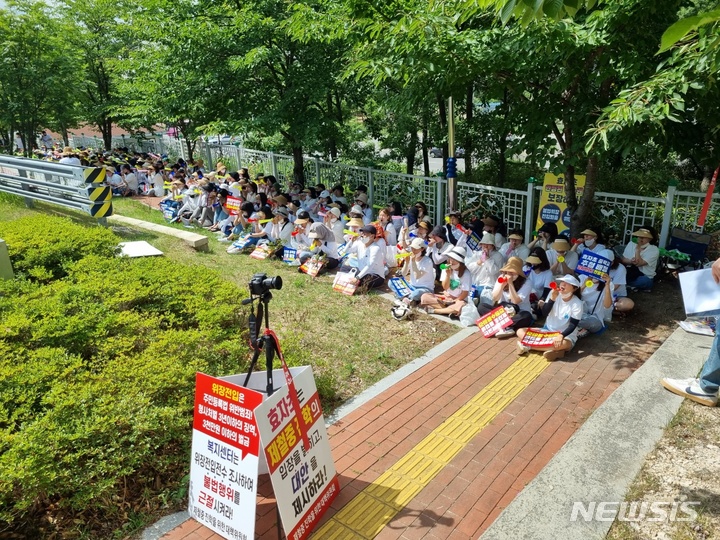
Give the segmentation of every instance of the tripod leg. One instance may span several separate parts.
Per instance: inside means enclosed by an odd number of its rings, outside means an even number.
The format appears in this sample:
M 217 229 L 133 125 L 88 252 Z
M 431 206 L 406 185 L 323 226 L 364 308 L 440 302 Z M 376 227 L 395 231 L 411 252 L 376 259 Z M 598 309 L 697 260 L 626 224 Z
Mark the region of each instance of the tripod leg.
M 242 386 L 247 388 L 249 381 L 250 377 L 256 365 L 259 358 L 262 347 L 258 342 L 254 349 L 254 353 L 250 364 L 246 378 Z
M 274 391 L 272 372 L 273 370 L 273 362 L 276 350 L 275 342 L 272 336 L 267 333 L 263 338 L 264 342 L 266 361 L 267 378 L 266 391 L 268 396 L 272 395 Z

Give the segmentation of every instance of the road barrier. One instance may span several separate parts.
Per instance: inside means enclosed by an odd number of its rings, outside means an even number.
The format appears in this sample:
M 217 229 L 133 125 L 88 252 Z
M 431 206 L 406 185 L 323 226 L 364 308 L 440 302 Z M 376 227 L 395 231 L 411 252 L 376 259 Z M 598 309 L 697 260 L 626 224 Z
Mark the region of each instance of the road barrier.
M 101 168 L 83 167 L 4 155 L 0 155 L 0 191 L 23 197 L 28 207 L 33 207 L 34 200 L 48 202 L 83 211 L 96 218 L 101 225 L 106 225 L 106 217 L 113 213 L 111 188 L 105 185 L 105 169 Z

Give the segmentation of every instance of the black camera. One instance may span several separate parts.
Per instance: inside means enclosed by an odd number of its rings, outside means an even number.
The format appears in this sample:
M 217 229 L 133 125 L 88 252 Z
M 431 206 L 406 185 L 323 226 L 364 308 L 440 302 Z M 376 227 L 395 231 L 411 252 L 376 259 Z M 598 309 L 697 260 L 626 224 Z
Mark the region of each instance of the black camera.
M 252 295 L 258 296 L 262 296 L 273 289 L 279 290 L 282 289 L 282 278 L 279 276 L 268 278 L 266 273 L 258 273 L 254 275 L 249 283 L 249 288 Z

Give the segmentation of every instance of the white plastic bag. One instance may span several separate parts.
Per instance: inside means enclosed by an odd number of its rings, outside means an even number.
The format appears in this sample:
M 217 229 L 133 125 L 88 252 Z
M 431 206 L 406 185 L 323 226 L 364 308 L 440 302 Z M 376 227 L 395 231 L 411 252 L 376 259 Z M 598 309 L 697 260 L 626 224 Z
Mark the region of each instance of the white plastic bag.
M 474 326 L 477 320 L 480 316 L 477 308 L 472 300 L 471 300 L 465 304 L 461 311 L 459 319 L 462 325 L 466 327 Z

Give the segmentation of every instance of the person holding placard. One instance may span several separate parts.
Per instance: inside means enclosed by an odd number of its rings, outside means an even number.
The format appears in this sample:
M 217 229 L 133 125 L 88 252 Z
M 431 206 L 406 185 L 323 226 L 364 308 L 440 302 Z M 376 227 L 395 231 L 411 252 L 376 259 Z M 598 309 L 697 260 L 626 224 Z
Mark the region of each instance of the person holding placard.
M 481 305 L 477 310 L 481 316 L 490 312 L 498 305 L 502 305 L 513 322 L 512 326 L 505 328 L 494 335 L 500 339 L 513 337 L 518 329 L 529 327 L 533 321 L 530 302 L 530 296 L 532 292 L 532 285 L 523 272 L 523 261 L 517 257 L 510 257 L 506 265 L 500 269 L 500 275 L 492 291 L 492 298 L 494 302 L 494 306 Z
M 709 356 L 704 365 L 698 378 L 679 379 L 663 378 L 661 383 L 667 390 L 701 404 L 709 406 L 716 406 L 718 402 L 718 394 L 720 387 L 720 333 L 716 333 Z M 716 283 L 720 285 L 720 257 L 712 264 L 712 277 Z
M 542 312 L 546 319 L 542 330 L 558 333 L 550 350 L 544 350 L 543 356 L 550 362 L 564 357 L 566 352 L 570 351 L 576 343 L 578 338 L 578 325 L 583 313 L 583 303 L 579 296 L 580 283 L 576 277 L 568 274 L 558 279 L 559 284 L 551 290 L 547 300 L 543 305 Z M 522 328 L 517 331 L 518 341 L 518 352 L 523 355 L 532 349 L 521 343 L 528 329 Z
M 402 299 L 403 303 L 409 306 L 418 304 L 423 294 L 428 293 L 433 293 L 435 285 L 435 269 L 432 261 L 426 254 L 427 248 L 427 244 L 422 238 L 414 238 L 411 243 L 410 248 L 412 253 L 402 270 L 402 275 L 406 277 L 410 286 L 414 289 L 408 296 Z
M 571 251 L 571 247 L 568 241 L 563 237 L 558 237 L 552 244 L 551 250 L 546 251 L 550 265 L 550 269 L 554 276 L 561 276 L 569 274 L 574 274 L 579 260 L 578 254 L 574 251 Z

